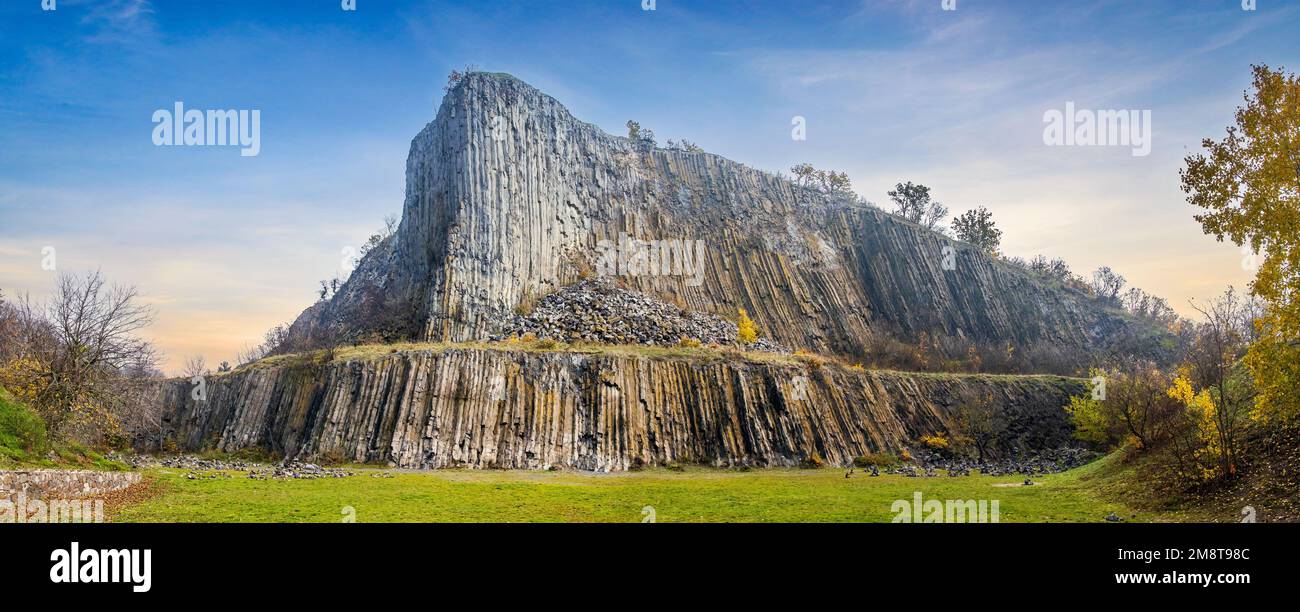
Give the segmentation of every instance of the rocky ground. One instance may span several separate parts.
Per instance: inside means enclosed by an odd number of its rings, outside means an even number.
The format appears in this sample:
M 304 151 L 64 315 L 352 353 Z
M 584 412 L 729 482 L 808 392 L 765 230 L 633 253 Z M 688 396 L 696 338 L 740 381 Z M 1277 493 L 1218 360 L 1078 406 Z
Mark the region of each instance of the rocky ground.
M 914 452 L 915 464 L 886 468 L 883 473 L 900 474 L 911 477 L 964 476 L 976 473 L 995 476 L 1020 475 L 1029 476 L 1063 472 L 1083 465 L 1098 458 L 1099 454 L 1085 449 L 1067 447 L 1035 453 L 1024 457 L 1012 457 L 994 461 L 983 461 L 949 458 L 927 451 Z
M 684 338 L 697 340 L 706 345 L 713 344 L 731 346 L 737 345 L 737 325 L 719 316 L 685 310 L 641 293 L 620 288 L 605 280 L 584 280 L 545 296 L 526 314 L 516 314 L 502 324 L 501 331 L 494 340 L 529 334 L 565 342 L 583 341 L 604 344 L 638 344 L 668 346 L 677 345 Z M 788 352 L 787 348 L 761 337 L 748 349 L 775 352 Z
M 226 460 L 210 459 L 189 455 L 178 455 L 163 457 L 156 457 L 145 455 L 112 456 L 110 457 L 134 468 L 163 467 L 186 471 L 186 477 L 191 480 L 205 478 L 231 478 L 230 472 L 246 472 L 246 478 L 263 480 L 272 479 L 301 479 L 338 478 L 354 476 L 355 472 L 343 469 L 323 467 L 315 464 L 291 460 L 286 460 L 276 464 L 265 464 L 234 459 Z

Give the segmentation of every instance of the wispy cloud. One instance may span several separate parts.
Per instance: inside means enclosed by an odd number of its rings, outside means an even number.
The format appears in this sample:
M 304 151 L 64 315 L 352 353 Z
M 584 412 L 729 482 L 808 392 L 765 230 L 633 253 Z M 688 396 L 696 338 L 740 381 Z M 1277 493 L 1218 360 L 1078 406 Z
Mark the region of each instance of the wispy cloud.
M 156 30 L 154 15 L 155 11 L 150 0 L 97 0 L 89 5 L 89 10 L 80 21 L 89 31 L 84 40 L 95 43 L 114 43 L 135 42 L 143 38 L 153 36 Z

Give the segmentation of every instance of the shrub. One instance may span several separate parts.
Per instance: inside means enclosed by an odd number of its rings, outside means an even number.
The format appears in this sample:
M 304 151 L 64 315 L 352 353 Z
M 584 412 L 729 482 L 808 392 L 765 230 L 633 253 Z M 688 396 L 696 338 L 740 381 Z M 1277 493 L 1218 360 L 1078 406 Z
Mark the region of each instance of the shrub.
M 685 348 L 700 348 L 702 345 L 701 341 L 697 339 L 688 337 L 682 337 L 679 341 L 678 346 Z
M 793 357 L 808 366 L 811 370 L 815 370 L 828 363 L 829 361 L 826 357 L 801 349 L 794 351 Z
M 739 312 L 737 338 L 740 343 L 746 345 L 751 344 L 756 341 L 758 336 L 756 324 L 749 316 L 746 310 L 742 308 Z
M 816 469 L 824 467 L 825 463 L 818 453 L 814 453 L 807 456 L 800 461 L 800 467 L 806 469 Z
M 560 347 L 560 342 L 552 338 L 543 338 L 538 340 L 533 344 L 533 348 L 540 350 L 555 350 Z
M 940 451 L 946 450 L 950 447 L 950 443 L 946 435 L 939 433 L 937 434 L 921 436 L 920 441 L 928 447 L 935 450 Z
M 48 440 L 44 421 L 2 388 L 0 388 L 0 452 L 10 456 L 14 459 L 21 459 L 25 455 L 43 455 L 48 448 Z

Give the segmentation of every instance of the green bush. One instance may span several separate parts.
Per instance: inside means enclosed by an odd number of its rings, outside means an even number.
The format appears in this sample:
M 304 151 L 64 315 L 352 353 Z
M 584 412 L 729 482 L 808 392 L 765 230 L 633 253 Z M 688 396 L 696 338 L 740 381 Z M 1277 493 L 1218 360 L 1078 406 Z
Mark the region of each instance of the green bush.
M 0 388 L 0 453 L 10 459 L 19 461 L 43 455 L 49 447 L 47 434 L 43 420 L 2 388 Z

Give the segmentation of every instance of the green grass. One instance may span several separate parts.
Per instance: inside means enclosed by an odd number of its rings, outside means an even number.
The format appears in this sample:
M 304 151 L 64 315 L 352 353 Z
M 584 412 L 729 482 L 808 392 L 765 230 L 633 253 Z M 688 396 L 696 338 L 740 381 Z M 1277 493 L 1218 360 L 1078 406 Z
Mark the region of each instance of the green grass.
M 832 367 L 851 372 L 872 372 L 906 375 L 910 377 L 949 380 L 976 380 L 987 381 L 1036 379 L 1051 382 L 1078 382 L 1084 379 L 1050 374 L 1007 374 L 940 372 L 916 372 L 874 368 L 868 369 L 836 357 L 798 351 L 792 354 L 740 350 L 735 348 L 702 346 L 698 347 L 639 345 L 612 345 L 581 342 L 575 343 L 514 339 L 496 342 L 405 342 L 348 346 L 267 357 L 238 367 L 233 373 L 277 367 L 300 368 L 306 371 L 332 363 L 356 361 L 375 361 L 397 353 L 426 352 L 437 354 L 455 350 L 479 350 L 522 353 L 559 353 L 646 359 L 658 361 L 674 360 L 701 363 L 738 362 L 807 368 Z M 215 373 L 214 376 L 224 376 L 230 373 Z
M 0 465 L 19 465 L 39 460 L 49 448 L 44 421 L 16 399 L 0 386 Z
M 911 500 L 916 490 L 926 499 L 999 500 L 1001 522 L 1098 522 L 1113 511 L 1132 521 L 1158 521 L 1170 518 L 1159 514 L 1137 514 L 1123 505 L 1101 499 L 1090 482 L 1102 463 L 1098 462 L 1066 473 L 1040 477 L 1035 486 L 994 486 L 1020 483 L 1023 478 L 990 476 L 915 478 L 896 476 L 869 477 L 859 471 L 847 480 L 842 469 L 758 469 L 747 471 L 689 468 L 684 471 L 659 470 L 608 474 L 557 472 L 447 470 L 397 473 L 391 478 L 372 477 L 378 470 L 364 469 L 349 478 L 309 480 L 253 480 L 238 472 L 230 478 L 187 480 L 184 470 L 150 469 L 158 494 L 142 503 L 119 510 L 112 520 L 123 522 L 340 522 L 346 507 L 354 508 L 357 522 L 639 522 L 645 505 L 654 507 L 657 522 L 890 522 L 895 514 L 890 508 L 895 500 Z

